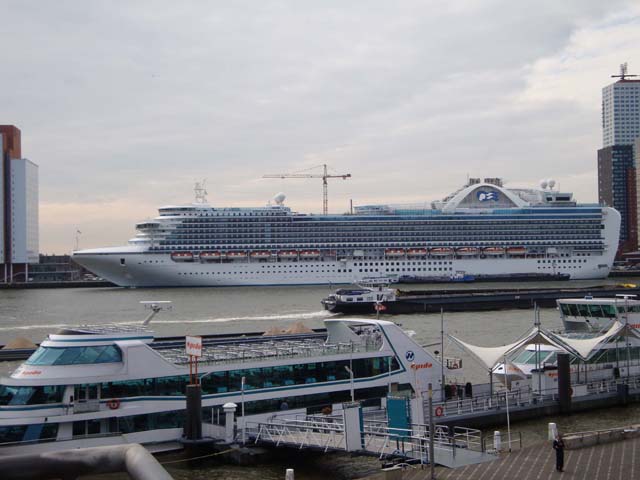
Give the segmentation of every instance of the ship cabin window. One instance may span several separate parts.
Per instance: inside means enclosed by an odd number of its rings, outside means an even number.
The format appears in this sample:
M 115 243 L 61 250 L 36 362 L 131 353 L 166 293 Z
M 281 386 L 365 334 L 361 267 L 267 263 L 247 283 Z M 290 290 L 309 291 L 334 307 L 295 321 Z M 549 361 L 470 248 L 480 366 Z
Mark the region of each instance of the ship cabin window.
M 62 397 L 66 386 L 39 386 L 35 387 L 17 386 L 0 385 L 0 405 L 32 405 L 56 403 L 62 402 Z
M 38 424 L 0 427 L 0 444 L 2 443 L 26 441 L 34 441 L 38 440 L 43 441 L 52 441 L 56 440 L 59 424 L 55 423 L 49 423 L 47 424 Z
M 76 365 L 87 364 L 114 363 L 122 361 L 122 354 L 119 348 L 115 345 L 100 345 L 98 346 L 70 347 L 41 347 L 33 353 L 25 363 L 29 365 L 51 366 L 52 365 Z
M 124 266 L 126 263 L 126 262 L 125 258 L 120 258 L 120 265 Z

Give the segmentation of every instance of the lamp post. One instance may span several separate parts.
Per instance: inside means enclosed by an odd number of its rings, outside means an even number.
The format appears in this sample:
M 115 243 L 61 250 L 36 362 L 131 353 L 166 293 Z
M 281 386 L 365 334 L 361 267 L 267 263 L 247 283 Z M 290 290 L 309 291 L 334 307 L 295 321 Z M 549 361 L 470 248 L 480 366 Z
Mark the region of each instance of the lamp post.
M 345 370 L 349 373 L 350 379 L 350 385 L 351 401 L 355 403 L 354 388 L 354 374 L 352 369 L 348 366 L 344 366 Z
M 245 410 L 244 393 L 246 377 L 243 376 L 241 379 L 241 412 L 243 424 L 242 429 L 242 441 L 243 445 L 245 444 L 246 434 L 246 427 Z
M 505 354 L 504 359 L 504 364 L 505 386 L 506 388 L 505 392 L 506 412 L 507 422 L 508 434 L 509 452 L 511 452 L 511 437 L 510 426 L 509 403 L 509 399 L 508 397 L 509 391 L 508 372 L 507 359 Z

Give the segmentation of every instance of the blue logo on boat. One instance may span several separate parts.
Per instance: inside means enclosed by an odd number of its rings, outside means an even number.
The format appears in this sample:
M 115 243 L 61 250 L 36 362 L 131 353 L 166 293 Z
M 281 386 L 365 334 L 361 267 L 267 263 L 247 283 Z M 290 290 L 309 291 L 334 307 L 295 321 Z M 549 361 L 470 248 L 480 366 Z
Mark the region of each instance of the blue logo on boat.
M 415 357 L 415 355 L 413 351 L 407 351 L 405 357 L 407 361 L 413 361 Z
M 477 194 L 477 198 L 480 202 L 491 201 L 497 201 L 498 199 L 498 192 L 492 191 L 486 192 L 488 191 L 478 191 Z

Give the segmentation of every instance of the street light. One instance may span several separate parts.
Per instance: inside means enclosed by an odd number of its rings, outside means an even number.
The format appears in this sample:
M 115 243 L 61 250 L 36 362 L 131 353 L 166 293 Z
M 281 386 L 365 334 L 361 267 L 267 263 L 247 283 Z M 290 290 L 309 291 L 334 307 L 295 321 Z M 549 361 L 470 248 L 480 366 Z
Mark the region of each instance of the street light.
M 349 373 L 350 379 L 351 400 L 353 402 L 355 402 L 354 389 L 354 374 L 352 369 L 348 366 L 344 366 L 345 370 Z
M 241 379 L 241 412 L 243 424 L 242 431 L 242 441 L 243 445 L 245 444 L 246 434 L 246 425 L 245 412 L 244 393 L 246 377 L 243 376 Z

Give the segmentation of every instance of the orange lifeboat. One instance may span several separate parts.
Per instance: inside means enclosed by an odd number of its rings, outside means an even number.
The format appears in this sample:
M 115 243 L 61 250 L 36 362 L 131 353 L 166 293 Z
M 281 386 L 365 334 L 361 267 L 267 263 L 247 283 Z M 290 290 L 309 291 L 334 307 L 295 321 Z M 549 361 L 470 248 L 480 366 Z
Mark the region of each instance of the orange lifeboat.
M 189 262 L 193 262 L 194 257 L 192 252 L 173 252 L 171 255 L 171 259 L 175 261 Z
M 297 258 L 298 254 L 299 253 L 295 250 L 284 250 L 278 252 L 278 257 L 283 258 Z
M 435 247 L 430 249 L 430 252 L 429 252 L 431 256 L 448 256 L 452 254 L 453 253 L 453 249 L 449 247 Z
M 468 256 L 477 255 L 479 251 L 478 248 L 474 247 L 461 247 L 456 249 L 456 254 L 462 256 Z
M 250 253 L 250 257 L 253 258 L 261 259 L 266 258 L 270 258 L 272 252 L 268 251 L 254 251 Z
M 501 247 L 491 246 L 493 247 L 486 247 L 483 249 L 483 253 L 488 256 L 496 256 L 503 255 L 505 252 L 505 248 Z
M 407 255 L 410 256 L 415 257 L 419 257 L 426 256 L 428 252 L 429 251 L 425 248 L 413 248 L 407 250 Z
M 234 251 L 232 252 L 227 252 L 227 258 L 246 258 L 247 254 L 246 252 L 242 251 Z
M 526 248 L 521 246 L 517 246 L 519 247 L 508 247 L 507 249 L 507 253 L 511 255 L 522 255 L 526 254 Z
M 300 257 L 303 258 L 316 258 L 320 257 L 320 251 L 318 250 L 303 250 L 305 251 L 300 251 Z
M 210 261 L 217 260 L 221 258 L 221 256 L 220 252 L 216 251 L 206 251 L 200 253 L 199 258 L 203 261 Z
M 404 256 L 405 254 L 405 250 L 403 249 L 394 248 L 390 248 L 385 250 L 385 256 L 390 257 L 397 257 Z

